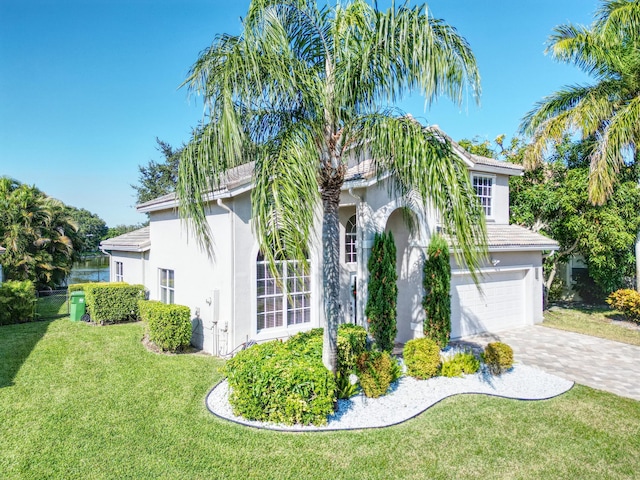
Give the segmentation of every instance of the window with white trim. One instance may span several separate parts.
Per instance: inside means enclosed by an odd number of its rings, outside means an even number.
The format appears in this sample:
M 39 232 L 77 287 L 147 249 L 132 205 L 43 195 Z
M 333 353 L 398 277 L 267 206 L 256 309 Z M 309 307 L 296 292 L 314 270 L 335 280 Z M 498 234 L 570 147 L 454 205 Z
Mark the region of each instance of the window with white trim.
M 472 180 L 473 187 L 486 216 L 491 218 L 492 214 L 492 197 L 494 177 L 490 176 L 473 175 Z
M 310 323 L 310 277 L 308 272 L 305 273 L 298 261 L 276 261 L 277 274 L 281 279 L 280 283 L 276 280 L 263 256 L 259 254 L 257 260 L 257 330 L 289 326 L 299 324 Z
M 116 261 L 115 264 L 115 279 L 114 277 L 115 282 L 122 282 L 124 281 L 123 272 L 123 262 L 120 262 Z
M 175 295 L 174 278 L 174 270 L 164 269 L 159 269 L 160 276 L 159 285 L 160 301 L 167 304 L 173 304 Z
M 353 263 L 357 262 L 357 253 L 356 242 L 357 232 L 356 217 L 354 214 L 348 221 L 346 225 L 345 232 L 345 263 Z

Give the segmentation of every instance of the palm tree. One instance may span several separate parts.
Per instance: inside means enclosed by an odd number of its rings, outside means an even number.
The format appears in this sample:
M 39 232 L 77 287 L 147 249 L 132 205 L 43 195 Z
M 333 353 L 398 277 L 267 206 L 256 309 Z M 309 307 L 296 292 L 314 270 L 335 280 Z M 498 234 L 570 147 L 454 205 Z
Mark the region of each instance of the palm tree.
M 523 133 L 532 137 L 532 143 L 525 156 L 525 166 L 532 167 L 539 165 L 551 144 L 559 145 L 566 135 L 580 133 L 583 139 L 596 139 L 590 157 L 589 198 L 595 204 L 603 204 L 611 194 L 620 168 L 627 162 L 640 160 L 637 146 L 640 141 L 640 0 L 603 0 L 594 22 L 589 28 L 570 25 L 557 26 L 550 38 L 547 50 L 556 60 L 573 64 L 595 78 L 596 84 L 569 86 L 542 100 L 523 120 L 521 127 Z
M 441 212 L 443 225 L 452 236 L 459 260 L 475 271 L 481 256 L 477 241 L 484 242 L 485 231 L 464 163 L 452 153 L 448 142 L 438 131 L 426 129 L 410 117 L 396 114 L 387 106 L 412 89 L 422 93 L 428 103 L 444 94 L 459 103 L 468 89 L 479 95 L 479 77 L 475 59 L 466 41 L 450 26 L 430 16 L 426 7 L 394 6 L 383 12 L 361 0 L 319 8 L 314 0 L 252 0 L 240 36 L 218 35 L 210 47 L 201 53 L 185 82 L 191 92 L 204 96 L 208 121 L 196 130 L 181 159 L 177 192 L 180 200 L 180 212 L 207 251 L 212 251 L 206 216 L 207 193 L 217 188 L 226 170 L 254 160 L 254 186 L 251 199 L 254 212 L 254 229 L 266 260 L 273 266 L 278 258 L 305 260 L 314 225 L 314 206 L 321 206 L 325 319 L 323 361 L 335 373 L 337 326 L 339 322 L 339 199 L 348 156 L 366 151 L 374 160 L 377 173 L 391 172 L 396 180 L 395 195 L 404 195 L 411 191 Z
M 7 278 L 13 280 L 32 280 L 38 288 L 59 286 L 70 272 L 76 247 L 80 244 L 77 235 L 77 225 L 69 215 L 63 203 L 46 195 L 34 186 L 25 185 L 7 177 L 1 177 L 0 182 L 0 243 L 7 248 L 2 260 Z

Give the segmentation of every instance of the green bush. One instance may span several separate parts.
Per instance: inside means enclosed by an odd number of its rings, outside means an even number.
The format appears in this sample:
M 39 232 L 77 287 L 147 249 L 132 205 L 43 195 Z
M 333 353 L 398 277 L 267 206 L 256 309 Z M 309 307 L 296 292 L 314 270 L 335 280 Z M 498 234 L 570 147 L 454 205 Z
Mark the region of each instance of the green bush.
M 365 314 L 369 323 L 369 330 L 379 350 L 392 352 L 397 331 L 396 319 L 397 315 L 397 296 L 396 249 L 392 234 L 390 233 L 375 234 L 368 265 L 369 274 L 368 291 L 368 296 Z
M 388 352 L 372 351 L 362 353 L 358 359 L 357 366 L 358 366 L 359 382 L 365 396 L 372 398 L 376 398 L 385 394 L 388 390 L 391 384 L 400 377 L 401 371 L 397 361 Z
M 340 324 L 338 330 L 338 339 L 337 343 L 338 349 L 338 371 L 348 376 L 351 373 L 355 370 L 357 358 L 366 350 L 367 332 L 363 327 L 352 324 Z M 313 354 L 320 352 L 320 359 L 321 357 L 323 338 L 323 328 L 316 328 L 305 332 L 298 333 L 287 340 L 286 344 L 289 348 L 305 354 Z
M 274 341 L 253 346 L 239 353 L 226 363 L 224 368 L 231 390 L 229 401 L 233 408 L 234 414 L 242 416 L 248 419 L 288 424 L 323 425 L 327 423 L 327 416 L 333 412 L 336 386 L 333 376 L 322 364 L 322 341 L 315 341 L 316 333 L 306 332 L 291 343 L 287 342 Z M 311 341 L 312 348 L 307 348 L 300 339 L 305 337 Z
M 513 367 L 513 349 L 508 345 L 501 342 L 492 342 L 487 345 L 483 354 L 483 359 L 490 372 L 495 375 L 500 375 Z
M 139 317 L 139 301 L 145 298 L 145 290 L 143 285 L 131 285 L 124 283 L 89 283 L 78 289 L 84 290 L 86 298 L 86 307 L 92 321 L 98 323 L 117 323 L 125 321 L 137 320 Z M 76 288 L 78 284 L 73 286 Z
M 640 293 L 631 289 L 620 289 L 610 294 L 606 301 L 611 307 L 611 308 L 619 311 L 629 320 L 640 324 Z
M 465 374 L 474 374 L 480 369 L 480 361 L 470 352 L 458 352 L 453 357 L 443 360 L 440 371 L 441 375 L 445 377 L 459 377 Z
M 367 332 L 363 327 L 352 324 L 340 324 L 338 330 L 338 337 L 337 341 L 338 355 L 338 370 L 343 374 L 347 376 L 355 371 L 357 360 L 362 353 L 366 351 L 367 337 Z
M 440 363 L 440 349 L 434 340 L 425 337 L 411 340 L 406 343 L 403 352 L 403 356 L 408 375 L 412 376 L 419 379 L 425 379 L 433 377 L 437 374 Z
M 451 277 L 450 256 L 447 242 L 441 235 L 434 235 L 429 244 L 423 270 L 423 285 L 425 293 L 423 301 L 426 317 L 424 323 L 424 333 L 425 337 L 433 339 L 441 349 L 446 347 L 449 342 L 451 330 L 451 310 L 450 293 Z
M 4 325 L 28 322 L 33 320 L 36 297 L 35 287 L 32 282 L 28 281 L 7 281 L 0 285 L 0 325 Z
M 152 342 L 163 350 L 175 352 L 182 349 L 190 344 L 192 332 L 190 309 L 186 306 L 171 304 L 166 304 L 156 301 L 141 300 L 139 304 L 140 318 L 146 323 L 150 341 Z

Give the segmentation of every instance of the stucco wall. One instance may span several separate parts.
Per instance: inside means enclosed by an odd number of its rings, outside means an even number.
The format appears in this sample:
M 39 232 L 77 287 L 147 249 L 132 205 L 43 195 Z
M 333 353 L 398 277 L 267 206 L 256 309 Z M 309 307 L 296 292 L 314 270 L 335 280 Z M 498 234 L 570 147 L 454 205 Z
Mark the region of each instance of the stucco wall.
M 110 256 L 110 270 L 109 279 L 112 283 L 116 281 L 116 262 L 121 262 L 123 265 L 122 274 L 123 272 L 123 281 L 132 284 L 141 284 L 148 288 L 147 279 L 149 275 L 149 252 L 112 252 Z

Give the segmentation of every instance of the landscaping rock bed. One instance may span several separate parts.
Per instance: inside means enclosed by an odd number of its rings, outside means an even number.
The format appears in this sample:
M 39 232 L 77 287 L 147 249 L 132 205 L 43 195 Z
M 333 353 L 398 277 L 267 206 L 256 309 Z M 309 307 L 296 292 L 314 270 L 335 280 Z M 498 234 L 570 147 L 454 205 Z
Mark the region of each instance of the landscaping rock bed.
M 509 371 L 500 376 L 492 376 L 484 370 L 476 374 L 460 378 L 437 377 L 426 380 L 419 380 L 406 376 L 398 380 L 387 395 L 375 399 L 363 397 L 362 392 L 348 400 L 338 400 L 338 410 L 329 417 L 327 425 L 321 426 L 279 425 L 247 420 L 234 415 L 228 400 L 229 388 L 226 380 L 221 382 L 211 390 L 206 399 L 207 408 L 217 416 L 234 422 L 253 427 L 287 431 L 314 431 L 377 428 L 398 424 L 408 420 L 423 412 L 443 399 L 458 394 L 482 394 L 522 400 L 541 400 L 558 396 L 572 388 L 572 382 L 528 366 L 516 365 Z

